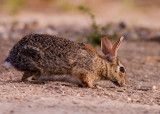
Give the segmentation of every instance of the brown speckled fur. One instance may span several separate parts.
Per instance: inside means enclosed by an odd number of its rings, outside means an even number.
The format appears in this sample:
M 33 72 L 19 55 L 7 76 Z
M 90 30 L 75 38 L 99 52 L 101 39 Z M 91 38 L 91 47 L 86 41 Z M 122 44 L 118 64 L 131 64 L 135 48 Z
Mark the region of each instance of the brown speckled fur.
M 33 76 L 33 79 L 37 80 L 36 79 L 41 76 L 50 75 L 58 75 L 67 74 L 76 77 L 82 81 L 82 83 L 92 88 L 94 87 L 93 83 L 98 80 L 107 79 L 111 80 L 112 81 L 116 81 L 121 84 L 123 81 L 118 82 L 121 79 L 115 79 L 113 75 L 116 75 L 111 71 L 112 67 L 112 66 L 117 67 L 116 65 L 118 64 L 119 60 L 115 58 L 115 62 L 111 61 L 113 62 L 106 61 L 106 57 L 104 56 L 99 55 L 96 50 L 89 45 L 87 44 L 82 43 L 78 43 L 65 39 L 56 36 L 41 34 L 32 34 L 26 36 L 19 41 L 15 45 L 10 52 L 9 56 L 7 57 L 5 61 L 10 62 L 12 66 L 16 69 L 24 72 L 24 74 L 21 80 L 24 81 L 29 77 Z

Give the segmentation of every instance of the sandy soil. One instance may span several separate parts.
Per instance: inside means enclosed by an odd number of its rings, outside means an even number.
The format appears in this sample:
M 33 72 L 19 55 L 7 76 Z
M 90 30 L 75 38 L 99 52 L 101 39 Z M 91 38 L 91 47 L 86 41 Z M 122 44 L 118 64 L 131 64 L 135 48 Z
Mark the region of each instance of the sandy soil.
M 22 73 L 12 69 L 8 70 L 4 69 L 2 65 L 5 58 L 8 54 L 11 47 L 15 44 L 16 40 L 11 40 L 9 41 L 1 38 L 0 44 L 1 48 L 0 49 L 1 54 L 0 57 L 0 107 L 1 113 L 8 114 L 14 113 L 18 114 L 23 113 L 36 113 L 40 114 L 45 113 L 64 113 L 62 114 L 75 113 L 79 114 L 82 113 L 119 113 L 153 113 L 160 114 L 160 57 L 160 47 L 159 43 L 151 42 L 124 42 L 119 52 L 119 56 L 127 67 L 127 84 L 125 88 L 121 87 L 116 87 L 110 81 L 105 81 L 97 82 L 99 86 L 97 89 L 84 88 L 80 88 L 73 82 L 77 82 L 73 79 L 69 79 L 68 76 L 64 76 L 59 79 L 60 81 L 52 81 L 56 78 L 52 77 L 46 79 L 51 81 L 45 81 L 45 84 L 28 84 L 20 82 L 20 80 Z

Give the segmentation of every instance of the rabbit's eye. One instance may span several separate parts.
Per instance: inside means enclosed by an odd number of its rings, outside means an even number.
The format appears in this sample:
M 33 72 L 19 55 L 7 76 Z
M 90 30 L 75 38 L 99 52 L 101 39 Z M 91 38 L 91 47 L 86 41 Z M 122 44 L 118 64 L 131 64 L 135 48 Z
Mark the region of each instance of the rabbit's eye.
M 120 70 L 123 74 L 125 71 L 124 67 L 120 67 Z

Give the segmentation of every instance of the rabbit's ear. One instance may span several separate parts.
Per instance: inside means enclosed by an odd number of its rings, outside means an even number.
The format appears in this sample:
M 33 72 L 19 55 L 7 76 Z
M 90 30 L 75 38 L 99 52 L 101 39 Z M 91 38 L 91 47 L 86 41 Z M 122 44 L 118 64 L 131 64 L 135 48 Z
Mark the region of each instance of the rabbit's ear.
M 123 41 L 124 37 L 122 36 L 113 46 L 110 52 L 112 54 L 110 55 L 117 56 L 117 52 L 119 48 L 122 41 Z
M 112 48 L 112 44 L 111 43 L 105 34 L 104 36 L 103 34 L 101 41 L 101 48 L 102 52 L 106 55 L 109 55 Z

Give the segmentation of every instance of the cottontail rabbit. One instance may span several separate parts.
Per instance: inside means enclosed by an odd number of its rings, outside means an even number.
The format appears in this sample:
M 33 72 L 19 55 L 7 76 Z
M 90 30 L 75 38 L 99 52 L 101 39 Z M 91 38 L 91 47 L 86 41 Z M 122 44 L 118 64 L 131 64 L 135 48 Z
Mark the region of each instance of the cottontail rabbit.
M 126 80 L 126 72 L 125 68 L 117 56 L 117 51 L 123 39 L 123 37 L 122 37 L 112 46 L 111 42 L 108 39 L 105 35 L 102 38 L 101 43 L 101 47 L 102 51 L 104 54 L 104 56 L 98 54 L 96 50 L 89 45 L 87 44 L 81 43 L 77 43 L 69 40 L 54 36 L 50 35 L 40 34 L 32 34 L 26 36 L 17 43 L 11 50 L 9 55 L 6 59 L 4 64 L 6 67 L 10 67 L 10 66 L 20 71 L 23 71 L 24 73 L 22 78 L 21 81 L 28 81 L 28 79 L 32 79 L 32 81 L 37 79 L 41 76 L 50 75 L 61 75 L 65 74 L 70 75 L 79 79 L 82 83 L 82 84 L 92 88 L 95 87 L 93 83 L 98 80 L 109 80 L 113 82 L 115 84 L 121 86 L 125 86 Z

